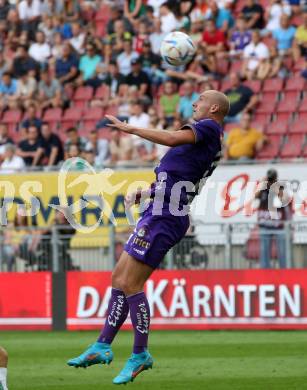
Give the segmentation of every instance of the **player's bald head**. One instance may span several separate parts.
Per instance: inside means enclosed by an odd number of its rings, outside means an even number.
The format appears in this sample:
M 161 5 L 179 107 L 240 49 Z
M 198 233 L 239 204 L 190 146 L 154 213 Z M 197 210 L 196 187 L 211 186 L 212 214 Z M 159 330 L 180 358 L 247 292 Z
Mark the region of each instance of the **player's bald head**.
M 213 105 L 217 105 L 218 107 L 216 113 L 220 115 L 222 119 L 228 114 L 230 107 L 230 103 L 228 97 L 223 93 L 219 91 L 215 90 L 209 90 L 202 93 L 210 102 Z
M 221 92 L 214 90 L 207 90 L 200 95 L 197 101 L 193 103 L 193 119 L 197 121 L 208 118 L 215 120 L 220 123 L 222 123 L 224 118 L 229 112 L 230 104 L 227 96 Z

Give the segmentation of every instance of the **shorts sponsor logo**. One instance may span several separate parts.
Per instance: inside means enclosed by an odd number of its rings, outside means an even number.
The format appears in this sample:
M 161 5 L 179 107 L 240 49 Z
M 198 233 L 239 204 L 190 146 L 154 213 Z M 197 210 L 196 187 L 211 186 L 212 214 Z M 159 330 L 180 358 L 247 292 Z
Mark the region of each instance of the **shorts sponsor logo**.
M 132 249 L 137 253 L 141 255 L 144 255 L 145 253 L 145 251 L 144 250 L 140 250 L 135 248 Z
M 147 249 L 150 247 L 150 242 L 147 241 L 137 237 L 134 237 L 133 241 L 133 245 L 134 244 L 140 247 Z

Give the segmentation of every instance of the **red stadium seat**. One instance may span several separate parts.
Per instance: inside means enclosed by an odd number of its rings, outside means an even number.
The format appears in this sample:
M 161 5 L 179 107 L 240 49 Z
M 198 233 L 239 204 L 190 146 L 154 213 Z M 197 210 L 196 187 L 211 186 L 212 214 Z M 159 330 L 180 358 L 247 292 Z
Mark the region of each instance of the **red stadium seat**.
M 50 122 L 58 122 L 61 120 L 62 116 L 62 109 L 60 108 L 51 108 L 46 110 L 43 116 L 43 121 Z
M 299 91 L 286 91 L 282 93 L 282 100 L 291 100 L 295 102 L 298 102 L 300 99 L 301 92 Z
M 296 71 L 301 72 L 303 68 L 303 66 L 305 62 L 305 58 L 304 57 L 300 58 L 297 62 L 296 60 L 293 66 L 293 71 Z
M 289 123 L 292 121 L 293 117 L 292 112 L 279 112 L 274 115 L 274 120 L 278 122 L 282 122 Z
M 109 98 L 110 96 L 110 87 L 108 86 L 109 85 L 103 84 L 99 87 L 98 87 L 95 93 L 95 99 L 102 99 Z
M 282 148 L 280 155 L 281 158 L 296 158 L 300 157 L 305 138 L 305 134 L 292 134 L 294 135 L 290 135 L 285 143 Z
M 118 106 L 112 105 L 113 106 L 108 106 L 106 110 L 106 114 L 116 116 L 118 115 Z
M 276 109 L 276 112 L 279 113 L 284 113 L 284 112 L 288 113 L 292 113 L 296 111 L 298 105 L 298 101 L 295 99 L 282 99 L 284 100 L 280 101 Z
M 264 113 L 257 113 L 256 111 L 256 114 L 254 114 L 252 121 L 256 123 L 260 124 L 265 127 L 270 121 L 271 119 L 271 114 Z
M 3 116 L 2 121 L 3 122 L 7 124 L 15 123 L 13 124 L 15 124 L 21 121 L 22 117 L 22 112 L 19 110 L 9 110 L 5 112 Z
M 73 100 L 76 101 L 80 100 L 83 101 L 87 101 L 93 98 L 93 88 L 90 86 L 81 86 L 77 88 L 73 96 Z
M 307 96 L 305 96 L 301 102 L 299 106 L 298 111 L 300 113 L 307 113 Z M 306 126 L 306 133 L 307 131 L 307 124 Z
M 82 117 L 83 112 L 82 110 L 75 107 L 71 108 L 69 108 L 65 111 L 62 119 L 60 128 L 64 130 L 64 131 L 70 127 L 77 127 Z
M 269 135 L 272 134 L 282 134 L 282 135 L 286 134 L 288 130 L 288 126 L 287 122 L 274 121 L 267 126 L 267 131 L 265 132 Z
M 287 81 L 284 90 L 287 91 L 304 91 L 306 82 L 305 82 L 304 78 L 300 77 L 290 77 Z
M 217 73 L 222 75 L 224 76 L 228 73 L 229 69 L 229 61 L 225 59 L 219 59 L 217 62 L 217 66 L 216 71 Z
M 307 143 L 306 143 L 303 148 L 301 155 L 301 157 L 306 158 L 307 158 Z
M 257 106 L 256 111 L 257 114 L 261 113 L 266 114 L 272 114 L 275 110 L 276 105 L 276 101 L 272 100 L 272 97 L 268 96 L 264 95 L 260 101 L 260 104 Z
M 91 107 L 84 111 L 83 120 L 86 121 L 90 120 L 93 121 L 97 121 L 102 119 L 103 117 L 104 111 L 102 108 L 98 107 Z
M 228 79 L 224 80 L 222 80 L 221 87 L 221 91 L 225 92 L 227 89 L 231 88 L 231 81 Z
M 300 133 L 307 134 L 307 127 L 306 122 L 303 121 L 298 119 L 299 120 L 294 121 L 289 127 L 289 133 L 293 134 L 296 133 Z
M 243 59 L 241 62 L 241 60 L 237 60 L 232 62 L 231 63 L 229 73 L 234 73 L 232 72 L 238 73 L 236 72 L 241 72 L 242 67 L 243 63 Z
M 262 123 L 254 120 L 252 120 L 251 125 L 251 127 L 260 131 L 264 133 L 265 133 L 267 126 L 267 124 L 266 123 Z
M 261 81 L 259 80 L 250 80 L 245 82 L 244 81 L 244 85 L 248 86 L 254 93 L 259 93 L 261 89 L 262 85 L 261 86 Z
M 272 91 L 265 91 L 267 92 L 262 92 L 260 101 L 264 101 L 269 103 L 273 102 L 275 104 L 278 100 L 278 92 Z
M 100 129 L 99 130 L 99 138 L 110 140 L 111 140 L 111 132 L 110 128 L 102 128 Z
M 238 123 L 228 123 L 224 125 L 224 131 L 227 133 L 229 133 L 232 129 L 237 128 L 241 127 L 240 126 L 240 124 Z
M 276 158 L 278 154 L 282 140 L 282 136 L 278 135 L 270 135 L 272 136 L 268 136 L 268 141 L 261 150 L 257 153 L 256 157 L 257 159 L 261 159 L 270 160 Z
M 19 110 L 7 110 L 9 111 L 5 111 L 3 116 L 2 121 L 3 123 L 7 124 L 9 133 L 11 133 L 15 132 L 18 128 L 19 123 L 21 122 L 22 116 L 22 112 Z
M 284 83 L 284 80 L 279 78 L 272 78 L 274 79 L 269 79 L 265 80 L 263 86 L 262 91 L 265 92 L 278 92 L 282 91 Z

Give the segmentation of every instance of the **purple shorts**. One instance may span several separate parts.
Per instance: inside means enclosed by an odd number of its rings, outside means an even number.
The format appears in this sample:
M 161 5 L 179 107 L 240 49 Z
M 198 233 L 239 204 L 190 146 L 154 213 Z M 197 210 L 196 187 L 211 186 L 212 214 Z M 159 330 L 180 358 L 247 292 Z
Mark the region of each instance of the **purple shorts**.
M 142 217 L 138 222 L 134 231 L 130 236 L 124 248 L 127 253 L 136 259 L 148 265 L 153 268 L 157 268 L 169 250 L 184 237 L 189 226 L 189 216 L 173 216 L 168 214 L 159 216 L 156 215 L 152 215 L 152 210 L 150 206 L 144 213 Z

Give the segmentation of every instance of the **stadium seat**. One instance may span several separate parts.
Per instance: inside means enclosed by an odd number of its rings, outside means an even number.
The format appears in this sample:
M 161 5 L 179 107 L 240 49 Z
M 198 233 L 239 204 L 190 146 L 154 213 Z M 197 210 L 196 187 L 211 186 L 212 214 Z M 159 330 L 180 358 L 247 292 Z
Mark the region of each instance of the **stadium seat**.
M 93 88 L 89 86 L 82 86 L 77 88 L 73 96 L 74 106 L 75 107 L 80 109 L 84 109 L 88 104 L 89 100 L 91 100 L 93 96 Z
M 300 133 L 307 134 L 307 127 L 306 122 L 303 121 L 299 119 L 290 124 L 289 129 L 289 133 L 293 134 L 296 133 Z
M 301 72 L 304 64 L 305 62 L 305 58 L 304 57 L 300 58 L 297 62 L 296 60 L 293 66 L 293 70 L 294 72 L 298 71 L 296 72 Z
M 229 61 L 226 59 L 219 59 L 217 63 L 216 73 L 220 74 L 224 76 L 228 73 L 229 69 Z
M 103 117 L 104 111 L 102 108 L 98 107 L 91 107 L 84 111 L 83 120 L 85 121 L 89 121 L 89 120 L 93 121 L 97 121 L 102 119 Z
M 270 135 L 272 136 L 268 136 L 268 141 L 261 150 L 257 153 L 256 158 L 259 159 L 263 159 L 268 160 L 275 159 L 278 154 L 282 140 L 282 136 L 278 135 Z
M 274 114 L 274 121 L 281 122 L 290 123 L 292 121 L 293 117 L 293 112 L 279 112 Z
M 229 68 L 229 73 L 234 73 L 232 72 L 238 73 L 236 72 L 241 72 L 242 67 L 243 63 L 243 60 L 237 60 L 232 62 L 231 61 L 230 70 Z
M 271 78 L 273 79 L 268 79 L 264 81 L 262 91 L 265 92 L 278 92 L 282 91 L 284 83 L 284 80 L 279 78 Z
M 229 133 L 232 129 L 240 127 L 240 124 L 238 123 L 228 123 L 224 125 L 224 129 L 225 133 Z
M 301 96 L 301 92 L 299 91 L 286 91 L 282 93 L 282 100 L 291 100 L 295 102 L 299 102 Z
M 100 99 L 109 98 L 110 94 L 110 87 L 108 85 L 104 84 L 101 85 L 101 86 L 96 89 L 95 95 L 95 99 Z
M 307 158 L 307 143 L 306 143 L 303 148 L 302 150 L 301 157 L 306 158 Z
M 268 125 L 267 128 L 266 134 L 268 135 L 273 134 L 279 134 L 284 135 L 287 133 L 288 129 L 288 123 L 286 122 L 274 121 Z
M 307 97 L 306 95 L 300 103 L 298 110 L 299 113 L 307 113 Z M 307 131 L 307 123 L 306 125 L 306 133 Z
M 261 93 L 261 99 L 259 100 L 263 101 L 262 100 L 269 103 L 273 102 L 275 105 L 278 100 L 278 97 L 279 93 L 274 91 L 266 91 Z
M 64 114 L 61 121 L 61 128 L 65 130 L 70 127 L 78 126 L 78 124 L 80 121 L 82 117 L 83 111 L 75 107 L 71 108 L 69 108 L 65 110 Z
M 305 138 L 305 134 L 293 134 L 288 137 L 288 138 L 282 148 L 280 153 L 280 157 L 283 158 L 296 158 L 300 157 Z
M 12 133 L 17 130 L 18 130 L 19 123 L 21 122 L 22 116 L 22 112 L 19 110 L 7 110 L 6 112 L 5 110 L 2 120 L 2 122 L 6 124 L 10 133 Z
M 302 77 L 290 77 L 286 82 L 284 90 L 287 91 L 304 91 L 306 82 L 305 81 Z
M 254 120 L 252 120 L 251 125 L 251 127 L 260 131 L 264 133 L 265 133 L 267 126 L 267 124 L 266 123 L 262 123 Z
M 221 91 L 224 92 L 231 87 L 231 81 L 228 79 L 224 79 L 223 81 L 222 79 L 221 86 Z
M 270 122 L 271 118 L 271 114 L 264 113 L 258 113 L 256 112 L 253 117 L 252 121 L 261 125 L 264 127 Z
M 260 80 L 249 80 L 244 82 L 244 85 L 248 86 L 254 93 L 259 93 L 261 89 L 262 85 Z
M 106 110 L 106 114 L 116 116 L 118 115 L 118 106 L 112 105 L 113 106 L 108 106 Z
M 295 112 L 298 106 L 298 102 L 295 98 L 289 99 L 288 98 L 281 100 L 278 104 L 276 110 L 277 113 L 291 113 Z
M 256 113 L 259 114 L 259 113 L 266 114 L 270 114 L 274 112 L 276 105 L 276 101 L 274 101 L 272 97 L 267 95 L 264 95 L 261 99 L 259 104 L 256 109 Z
M 111 132 L 110 128 L 102 128 L 100 129 L 99 130 L 99 138 L 110 140 L 111 138 Z

